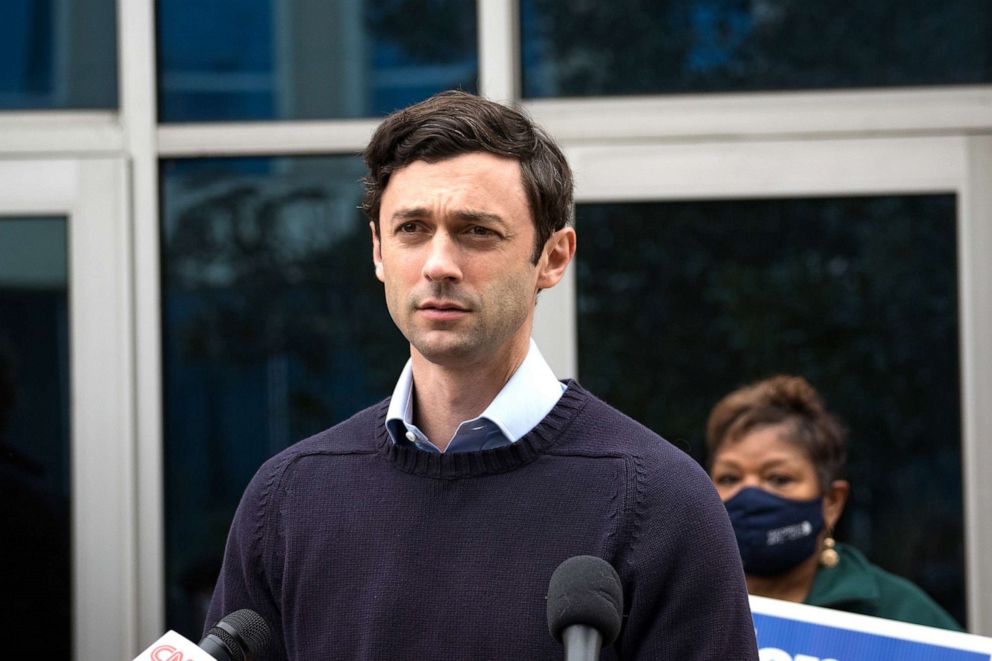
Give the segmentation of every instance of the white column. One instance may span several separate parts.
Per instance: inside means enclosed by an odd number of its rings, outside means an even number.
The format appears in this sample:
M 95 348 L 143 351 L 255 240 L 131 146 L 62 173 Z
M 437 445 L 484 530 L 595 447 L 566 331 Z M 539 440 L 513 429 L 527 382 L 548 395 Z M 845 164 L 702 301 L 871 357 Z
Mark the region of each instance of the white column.
M 958 211 L 960 313 L 963 443 L 963 470 L 965 486 L 965 527 L 969 632 L 992 636 L 992 504 L 992 185 L 992 134 L 967 138 L 967 178 L 960 192 Z
M 125 146 L 131 163 L 132 257 L 134 266 L 135 362 L 134 368 L 136 407 L 136 502 L 137 586 L 137 640 L 129 640 L 132 656 L 161 634 L 164 624 L 164 530 L 162 468 L 162 384 L 160 321 L 158 178 L 156 143 L 157 101 L 156 87 L 155 0 L 118 0 L 118 15 L 120 90 L 120 115 L 124 130 Z
M 481 96 L 506 104 L 514 104 L 519 98 L 520 94 L 519 71 L 518 4 L 516 0 L 477 0 L 479 51 L 479 91 Z

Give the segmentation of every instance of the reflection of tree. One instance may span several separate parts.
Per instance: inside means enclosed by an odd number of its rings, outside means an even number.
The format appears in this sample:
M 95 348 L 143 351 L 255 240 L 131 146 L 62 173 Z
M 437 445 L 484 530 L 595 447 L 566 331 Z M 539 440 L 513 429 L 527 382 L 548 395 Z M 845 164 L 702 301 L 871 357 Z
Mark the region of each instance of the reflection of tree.
M 472 92 L 478 91 L 477 25 L 475 3 L 458 0 L 378 0 L 374 2 L 362 1 L 370 52 L 376 74 L 371 82 L 371 113 L 384 115 L 422 100 L 444 89 L 461 89 Z
M 199 633 L 201 602 L 211 592 L 222 554 L 225 532 L 247 481 L 262 462 L 290 443 L 322 430 L 388 395 L 407 355 L 406 344 L 388 317 L 381 286 L 372 273 L 370 232 L 357 209 L 360 192 L 352 158 L 343 165 L 335 159 L 318 159 L 317 165 L 297 160 L 263 162 L 264 176 L 252 175 L 259 162 L 237 161 L 168 165 L 164 214 L 164 322 L 166 393 L 166 480 L 186 486 L 167 490 L 169 626 L 192 637 Z
M 307 373 L 322 374 L 335 370 L 334 361 L 361 348 L 403 355 L 395 330 L 385 313 L 381 287 L 372 274 L 369 231 L 352 203 L 346 222 L 341 220 L 339 197 L 325 187 L 307 185 L 276 188 L 243 179 L 178 212 L 168 247 L 166 277 L 172 291 L 191 302 L 191 314 L 178 328 L 185 357 L 192 361 L 206 361 L 216 364 L 245 364 L 283 355 L 292 356 Z M 362 367 L 370 383 L 383 383 L 383 370 L 389 370 L 389 379 L 395 377 L 398 361 L 367 360 Z M 334 418 L 330 411 L 324 411 L 327 423 Z
M 371 33 L 387 42 L 396 44 L 403 49 L 405 58 L 411 63 L 446 63 L 457 62 L 476 51 L 476 23 L 474 11 L 466 11 L 465 0 L 377 0 L 366 4 L 366 19 Z M 413 21 L 417 29 L 411 29 Z
M 552 0 L 524 0 L 524 61 L 547 63 L 548 69 L 524 81 L 528 96 L 571 95 L 641 94 L 694 91 L 787 89 L 977 83 L 992 80 L 992 6 L 985 0 L 939 3 L 922 1 L 839 3 L 786 0 L 670 0 L 666 2 L 623 0 L 608 3 L 589 1 L 563 3 Z
M 914 578 L 960 617 L 962 613 L 961 480 L 957 345 L 956 258 L 953 197 L 924 197 L 582 206 L 577 217 L 581 244 L 578 267 L 580 374 L 585 385 L 700 458 L 705 417 L 718 398 L 736 386 L 780 371 L 807 376 L 851 428 L 851 477 L 854 493 L 840 532 L 895 571 Z

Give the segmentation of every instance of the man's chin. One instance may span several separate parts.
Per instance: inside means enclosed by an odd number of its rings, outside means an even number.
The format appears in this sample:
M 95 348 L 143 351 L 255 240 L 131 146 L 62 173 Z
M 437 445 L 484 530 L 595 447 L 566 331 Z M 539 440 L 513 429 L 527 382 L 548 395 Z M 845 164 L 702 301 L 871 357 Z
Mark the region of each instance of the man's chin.
M 411 343 L 413 349 L 429 362 L 443 366 L 455 366 L 471 362 L 479 356 L 479 345 L 463 337 L 447 337 L 445 338 L 419 338 Z

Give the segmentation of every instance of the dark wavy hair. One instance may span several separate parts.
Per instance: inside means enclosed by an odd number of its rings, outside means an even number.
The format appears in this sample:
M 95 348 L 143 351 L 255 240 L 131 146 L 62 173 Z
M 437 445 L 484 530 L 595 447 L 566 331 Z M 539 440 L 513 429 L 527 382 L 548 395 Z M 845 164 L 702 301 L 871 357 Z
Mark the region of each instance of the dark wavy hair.
M 437 162 L 467 153 L 482 152 L 516 159 L 520 165 L 522 183 L 527 197 L 536 232 L 533 262 L 537 263 L 544 245 L 553 233 L 573 221 L 573 179 L 571 171 L 560 149 L 544 131 L 519 111 L 462 91 L 445 91 L 390 115 L 378 127 L 362 155 L 369 172 L 363 180 L 365 191 L 362 207 L 378 231 L 381 200 L 392 173 L 415 161 Z
M 802 448 L 815 468 L 822 491 L 826 491 L 830 483 L 845 476 L 847 458 L 846 431 L 838 419 L 828 412 L 819 394 L 804 378 L 796 376 L 777 375 L 741 388 L 728 394 L 715 405 L 708 418 L 706 430 L 707 461 L 711 464 L 718 449 L 726 443 L 739 440 L 750 432 L 763 427 L 784 424 L 786 428 L 784 438 Z

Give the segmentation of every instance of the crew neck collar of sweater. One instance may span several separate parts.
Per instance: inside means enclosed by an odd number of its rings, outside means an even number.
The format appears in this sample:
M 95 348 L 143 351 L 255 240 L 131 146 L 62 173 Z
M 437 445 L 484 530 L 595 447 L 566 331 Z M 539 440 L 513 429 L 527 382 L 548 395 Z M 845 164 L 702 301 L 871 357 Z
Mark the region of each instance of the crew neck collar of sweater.
M 493 449 L 470 452 L 438 454 L 426 452 L 415 447 L 393 443 L 386 429 L 385 423 L 388 401 L 381 405 L 375 416 L 377 447 L 379 452 L 398 469 L 411 474 L 440 479 L 460 479 L 507 472 L 532 462 L 558 441 L 562 433 L 588 401 L 589 394 L 574 380 L 565 380 L 566 389 L 557 403 L 540 423 L 515 443 Z

